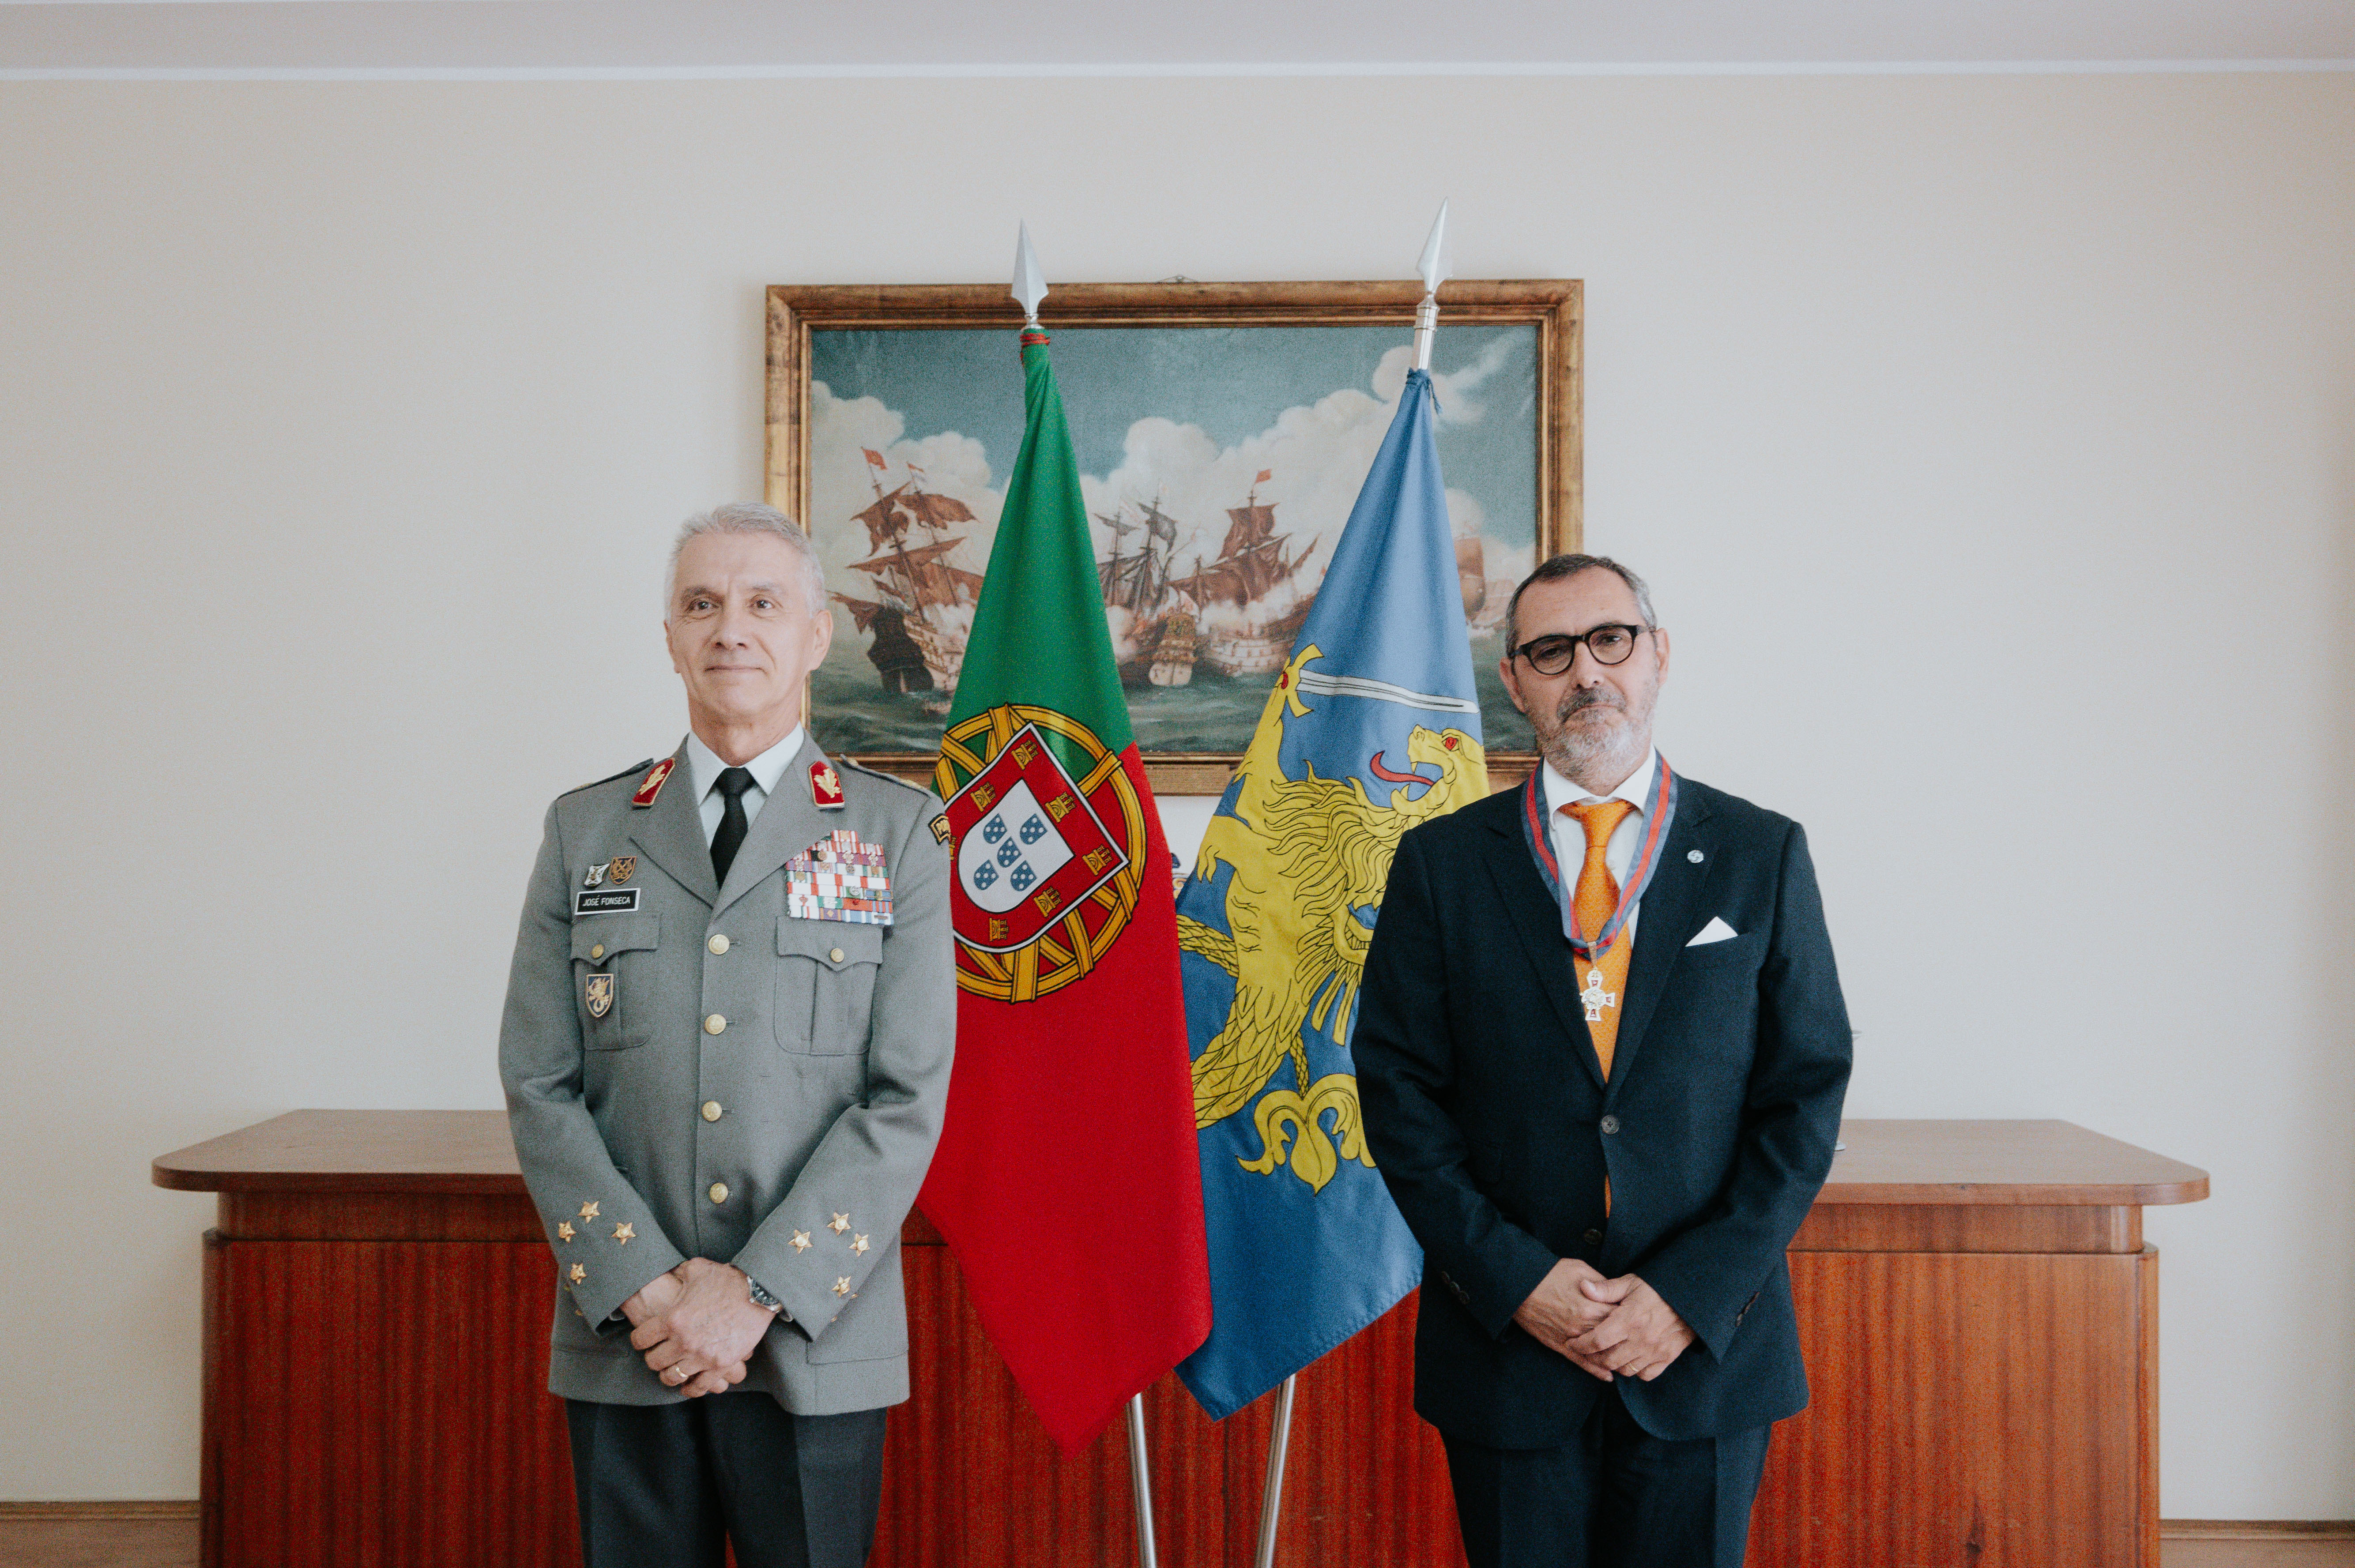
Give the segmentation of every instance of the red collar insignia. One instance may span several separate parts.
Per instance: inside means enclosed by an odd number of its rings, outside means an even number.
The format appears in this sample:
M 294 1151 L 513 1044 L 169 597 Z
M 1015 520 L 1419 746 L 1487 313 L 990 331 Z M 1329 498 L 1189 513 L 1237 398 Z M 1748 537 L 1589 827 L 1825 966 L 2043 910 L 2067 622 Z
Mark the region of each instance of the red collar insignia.
M 815 805 L 821 809 L 839 809 L 847 804 L 839 776 L 832 765 L 825 760 L 820 760 L 810 765 L 809 775 L 811 794 Z
M 633 808 L 642 809 L 653 806 L 677 765 L 677 758 L 664 758 L 655 765 L 645 777 L 631 800 Z

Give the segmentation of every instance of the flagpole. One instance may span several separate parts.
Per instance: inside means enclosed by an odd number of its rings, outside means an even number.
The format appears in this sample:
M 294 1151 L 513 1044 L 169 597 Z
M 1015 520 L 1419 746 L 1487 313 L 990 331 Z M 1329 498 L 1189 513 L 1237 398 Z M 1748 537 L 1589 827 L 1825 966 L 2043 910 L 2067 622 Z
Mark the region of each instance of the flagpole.
M 1296 1373 L 1286 1376 L 1281 1387 L 1271 1436 L 1254 1563 L 1256 1568 L 1273 1568 L 1280 1522 L 1282 1494 L 1296 1390 Z M 1416 312 L 1414 344 L 1415 369 L 1429 371 L 1438 319 L 1437 287 L 1447 278 L 1443 246 L 1449 203 L 1443 199 L 1416 268 L 1426 288 Z M 1141 1436 L 1140 1415 L 1132 1410 L 1132 1464 Z M 1138 1471 L 1138 1486 L 1143 1488 L 1142 1470 Z M 1151 1568 L 1148 1542 L 1147 1568 Z
M 1279 1522 L 1281 1499 L 1296 1386 L 1296 1374 L 1287 1375 L 1281 1386 L 1270 1445 L 1257 1547 L 1254 1559 L 1255 1568 L 1273 1568 Z
M 1425 285 L 1425 293 L 1417 309 L 1415 330 L 1415 369 L 1429 370 L 1437 322 L 1436 287 L 1447 277 L 1443 256 L 1444 228 L 1447 216 L 1447 202 L 1443 200 L 1418 264 L 1418 270 Z
M 1143 1395 L 1132 1395 L 1126 1406 L 1131 1475 L 1136 1516 L 1139 1568 L 1157 1568 L 1154 1519 L 1145 1430 Z

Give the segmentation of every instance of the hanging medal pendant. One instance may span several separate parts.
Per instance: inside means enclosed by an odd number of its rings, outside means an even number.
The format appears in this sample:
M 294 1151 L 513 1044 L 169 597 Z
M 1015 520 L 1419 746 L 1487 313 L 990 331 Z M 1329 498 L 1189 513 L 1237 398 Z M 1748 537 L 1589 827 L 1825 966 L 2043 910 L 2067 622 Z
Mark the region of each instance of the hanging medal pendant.
M 1587 969 L 1584 988 L 1579 995 L 1583 1005 L 1585 1022 L 1595 1023 L 1602 1022 L 1604 1009 L 1616 1005 L 1616 993 L 1604 990 L 1604 976 L 1599 965 L 1591 963 Z

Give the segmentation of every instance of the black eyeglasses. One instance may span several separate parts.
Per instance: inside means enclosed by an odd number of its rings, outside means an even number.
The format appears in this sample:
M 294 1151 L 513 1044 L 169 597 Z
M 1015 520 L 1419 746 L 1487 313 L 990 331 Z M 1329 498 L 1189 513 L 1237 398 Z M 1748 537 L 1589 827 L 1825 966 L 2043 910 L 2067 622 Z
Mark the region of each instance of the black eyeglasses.
M 1513 657 L 1525 658 L 1539 673 L 1554 676 L 1568 672 L 1574 661 L 1579 645 L 1583 642 L 1597 663 L 1607 666 L 1621 664 L 1630 656 L 1641 633 L 1657 629 L 1629 624 L 1604 624 L 1576 635 L 1550 634 L 1534 639 L 1511 651 Z

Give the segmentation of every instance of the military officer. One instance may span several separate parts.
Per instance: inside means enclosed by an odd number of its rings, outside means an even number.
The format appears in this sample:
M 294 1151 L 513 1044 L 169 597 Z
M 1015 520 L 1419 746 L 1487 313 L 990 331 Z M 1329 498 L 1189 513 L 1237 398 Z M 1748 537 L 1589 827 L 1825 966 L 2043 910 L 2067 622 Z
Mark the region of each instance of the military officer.
M 549 1242 L 558 1285 L 549 1387 L 565 1399 L 587 1563 L 718 1568 L 729 1542 L 743 1568 L 846 1568 L 864 1562 L 876 1526 L 885 1406 L 909 1397 L 899 1234 L 937 1141 L 949 1077 L 955 1013 L 945 858 L 928 826 L 941 806 L 927 791 L 828 759 L 804 728 L 803 688 L 832 639 L 821 569 L 803 533 L 769 507 L 731 504 L 688 521 L 675 547 L 664 627 L 685 690 L 690 731 L 677 752 L 559 797 L 549 811 L 512 965 L 499 1052 L 515 1147 Z

